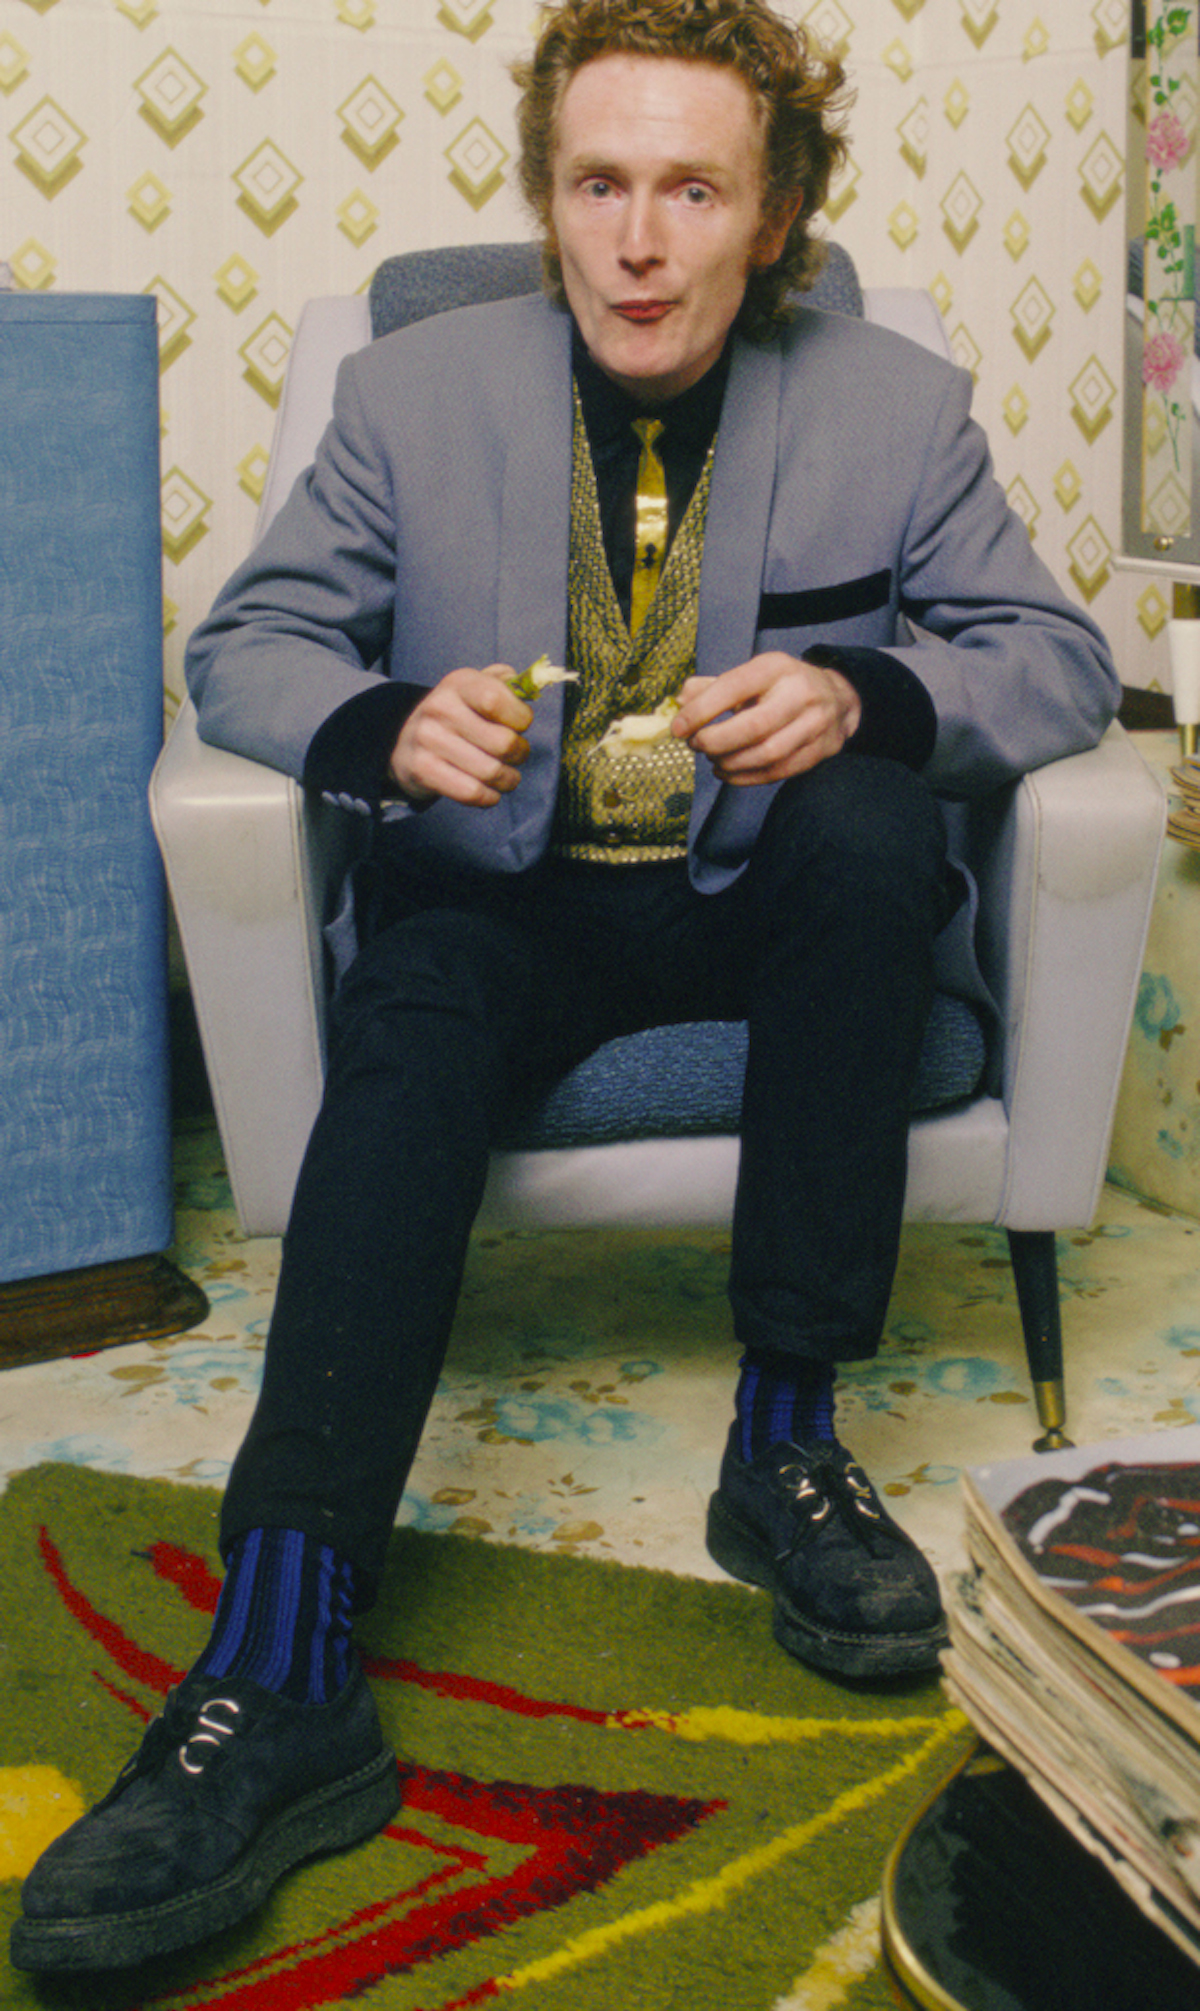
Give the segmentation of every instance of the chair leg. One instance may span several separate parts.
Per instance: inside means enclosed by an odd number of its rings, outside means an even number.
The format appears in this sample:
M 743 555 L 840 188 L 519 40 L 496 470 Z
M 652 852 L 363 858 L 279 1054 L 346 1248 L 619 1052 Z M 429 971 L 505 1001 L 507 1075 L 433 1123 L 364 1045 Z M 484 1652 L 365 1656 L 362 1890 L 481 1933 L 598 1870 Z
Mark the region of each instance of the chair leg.
M 1055 1450 L 1072 1444 L 1063 1431 L 1066 1420 L 1061 1321 L 1060 1316 L 1056 1240 L 1053 1231 L 1007 1231 L 1007 1235 L 1034 1394 L 1043 1435 L 1034 1442 L 1035 1451 Z

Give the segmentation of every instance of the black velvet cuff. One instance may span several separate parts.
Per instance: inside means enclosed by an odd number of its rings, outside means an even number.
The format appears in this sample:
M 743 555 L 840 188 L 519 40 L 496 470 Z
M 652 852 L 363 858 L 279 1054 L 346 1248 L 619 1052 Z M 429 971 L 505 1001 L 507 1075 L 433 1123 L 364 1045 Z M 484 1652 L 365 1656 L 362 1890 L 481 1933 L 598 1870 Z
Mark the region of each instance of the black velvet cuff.
M 875 648 L 819 644 L 805 651 L 806 661 L 839 672 L 855 689 L 863 707 L 858 731 L 847 744 L 847 751 L 895 759 L 919 772 L 934 753 L 937 731 L 937 713 L 930 694 L 917 675 L 895 657 Z
M 339 706 L 322 724 L 308 747 L 303 777 L 304 785 L 334 798 L 351 800 L 372 811 L 380 806 L 387 783 L 390 757 L 403 723 L 425 692 L 420 686 L 390 680 L 372 685 Z

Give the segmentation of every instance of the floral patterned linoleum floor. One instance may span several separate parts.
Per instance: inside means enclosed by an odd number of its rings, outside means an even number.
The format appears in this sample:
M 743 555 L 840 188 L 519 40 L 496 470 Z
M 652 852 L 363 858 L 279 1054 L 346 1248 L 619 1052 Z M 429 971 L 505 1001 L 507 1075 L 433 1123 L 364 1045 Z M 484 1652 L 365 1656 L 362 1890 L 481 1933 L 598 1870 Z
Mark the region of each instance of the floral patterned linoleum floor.
M 473 1249 L 449 1361 L 400 1520 L 544 1548 L 582 1552 L 699 1576 L 720 1576 L 703 1547 L 704 1511 L 727 1428 L 736 1360 L 724 1294 L 727 1237 L 717 1232 L 574 1232 L 479 1235 Z M 278 1242 L 240 1237 L 212 1122 L 189 1118 L 177 1130 L 178 1242 L 173 1256 L 209 1294 L 211 1315 L 191 1334 L 5 1373 L 0 1379 L 0 1477 L 47 1458 L 194 1483 L 221 1485 L 253 1407 L 278 1263 Z M 964 1465 L 1027 1452 L 1037 1432 L 1003 1234 L 987 1230 L 915 1226 L 907 1228 L 885 1347 L 876 1361 L 847 1370 L 840 1388 L 838 1426 L 900 1518 L 944 1573 L 963 1561 L 958 1477 Z M 1164 1212 L 1110 1186 L 1091 1234 L 1061 1239 L 1060 1254 L 1071 1434 L 1080 1444 L 1200 1419 L 1200 1222 Z

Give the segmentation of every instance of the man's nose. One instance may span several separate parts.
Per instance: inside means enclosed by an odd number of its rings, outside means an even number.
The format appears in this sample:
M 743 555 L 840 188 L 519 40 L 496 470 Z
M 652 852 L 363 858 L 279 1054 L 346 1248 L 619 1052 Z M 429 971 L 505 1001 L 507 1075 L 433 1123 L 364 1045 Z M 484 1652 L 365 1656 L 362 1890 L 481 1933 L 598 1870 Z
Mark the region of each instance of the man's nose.
M 663 253 L 661 218 L 651 195 L 634 193 L 626 209 L 625 226 L 620 251 L 622 262 L 630 269 L 639 272 L 645 270 L 662 261 Z

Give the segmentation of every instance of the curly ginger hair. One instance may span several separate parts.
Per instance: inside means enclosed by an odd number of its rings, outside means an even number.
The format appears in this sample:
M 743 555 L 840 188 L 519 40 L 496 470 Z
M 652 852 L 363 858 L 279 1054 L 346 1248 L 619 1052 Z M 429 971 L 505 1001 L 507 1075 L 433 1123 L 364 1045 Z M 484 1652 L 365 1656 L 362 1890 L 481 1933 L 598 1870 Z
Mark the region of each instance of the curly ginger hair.
M 826 199 L 832 174 L 845 158 L 846 77 L 839 61 L 815 48 L 803 28 L 787 21 L 760 0 L 563 0 L 546 13 L 533 53 L 512 67 L 518 88 L 519 178 L 524 199 L 542 233 L 544 274 L 551 296 L 566 304 L 551 218 L 558 111 L 574 74 L 590 61 L 615 53 L 705 62 L 732 68 L 747 84 L 758 110 L 764 137 L 763 217 L 766 224 L 797 209 L 778 260 L 752 271 L 736 326 L 749 340 L 766 341 L 789 317 L 794 296 L 813 284 L 824 258 L 824 245 L 812 232 L 812 221 Z

